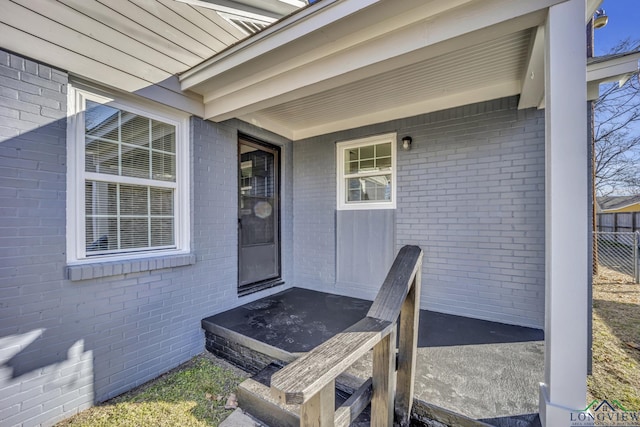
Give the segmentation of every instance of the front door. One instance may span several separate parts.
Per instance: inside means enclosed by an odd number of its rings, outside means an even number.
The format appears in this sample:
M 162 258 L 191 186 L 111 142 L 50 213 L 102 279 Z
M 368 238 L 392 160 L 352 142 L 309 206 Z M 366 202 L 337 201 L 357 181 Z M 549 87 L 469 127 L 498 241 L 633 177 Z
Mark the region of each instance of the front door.
M 280 270 L 280 241 L 279 194 L 280 190 L 279 179 L 279 148 L 244 136 L 239 136 L 239 228 L 239 271 L 238 294 L 243 295 L 273 286 L 281 283 Z

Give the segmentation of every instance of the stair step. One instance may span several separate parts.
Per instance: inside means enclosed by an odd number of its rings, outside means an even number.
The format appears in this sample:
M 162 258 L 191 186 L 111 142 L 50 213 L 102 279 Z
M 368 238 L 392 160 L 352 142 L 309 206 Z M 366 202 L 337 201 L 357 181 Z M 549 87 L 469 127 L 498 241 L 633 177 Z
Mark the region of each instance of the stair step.
M 242 382 L 238 387 L 237 394 L 239 405 L 245 412 L 271 427 L 296 427 L 300 425 L 300 405 L 295 404 L 291 405 L 282 404 L 271 397 L 270 384 L 271 375 L 283 367 L 273 363 L 252 377 Z M 363 380 L 351 376 L 339 377 L 336 383 L 336 409 L 346 401 Z M 370 417 L 370 409 L 366 408 L 351 425 L 355 427 L 369 425 Z

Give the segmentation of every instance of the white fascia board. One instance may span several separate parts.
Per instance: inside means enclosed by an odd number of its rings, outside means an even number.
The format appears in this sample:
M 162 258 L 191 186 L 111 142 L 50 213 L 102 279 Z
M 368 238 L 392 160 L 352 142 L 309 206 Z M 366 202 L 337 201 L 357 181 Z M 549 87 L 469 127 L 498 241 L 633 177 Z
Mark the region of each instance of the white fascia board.
M 261 32 L 227 49 L 219 54 L 181 74 L 180 78 L 183 90 L 189 89 L 248 61 L 320 29 L 333 22 L 344 18 L 382 0 L 323 0 L 275 24 Z
M 521 79 L 522 81 L 521 95 L 519 100 L 518 109 L 522 109 L 536 107 L 539 105 L 544 93 L 544 38 L 545 30 L 543 24 L 533 31 L 535 31 L 530 47 L 527 66 L 524 74 Z
M 480 88 L 443 97 L 425 100 L 417 103 L 403 105 L 369 114 L 349 118 L 303 129 L 293 129 L 291 139 L 295 141 L 329 133 L 399 119 L 470 104 L 483 101 L 511 96 L 518 94 L 520 90 L 520 81 L 511 81 L 487 87 Z
M 640 52 L 638 52 L 633 54 L 597 63 L 587 65 L 587 82 L 597 82 L 601 83 L 606 82 L 619 81 L 623 76 L 637 72 L 639 69 Z

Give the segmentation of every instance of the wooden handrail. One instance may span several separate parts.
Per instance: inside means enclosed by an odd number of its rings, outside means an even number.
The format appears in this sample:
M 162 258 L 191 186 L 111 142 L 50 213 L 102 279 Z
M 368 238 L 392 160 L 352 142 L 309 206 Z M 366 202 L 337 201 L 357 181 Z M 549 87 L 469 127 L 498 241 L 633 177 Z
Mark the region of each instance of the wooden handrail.
M 335 420 L 342 424 L 352 421 L 352 417 L 346 417 L 344 408 L 340 413 L 340 417 L 335 418 L 334 384 L 336 378 L 357 360 L 373 348 L 372 407 L 372 426 L 390 426 L 394 419 L 394 402 L 396 423 L 408 425 L 412 402 L 416 352 L 421 270 L 423 252 L 418 246 L 405 246 L 399 252 L 366 317 L 349 328 L 333 337 L 273 375 L 270 383 L 273 397 L 285 404 L 301 403 L 301 426 L 333 426 Z M 395 362 L 395 339 L 399 316 L 400 320 L 399 334 L 400 338 L 398 360 L 398 387 L 396 391 Z M 353 400 L 358 402 L 358 408 L 362 407 L 362 400 L 354 396 Z M 364 388 L 362 393 L 372 394 L 369 388 Z

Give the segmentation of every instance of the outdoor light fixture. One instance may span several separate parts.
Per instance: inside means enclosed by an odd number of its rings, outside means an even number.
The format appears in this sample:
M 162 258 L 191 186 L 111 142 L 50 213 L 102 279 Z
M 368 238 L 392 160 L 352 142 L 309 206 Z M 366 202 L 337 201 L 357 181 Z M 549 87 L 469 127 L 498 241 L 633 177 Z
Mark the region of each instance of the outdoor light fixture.
M 597 9 L 594 14 L 594 18 L 593 23 L 595 29 L 597 29 L 602 28 L 606 26 L 608 22 L 608 17 L 604 9 Z
M 402 148 L 404 151 L 408 151 L 411 149 L 412 139 L 410 136 L 406 136 L 402 138 Z

